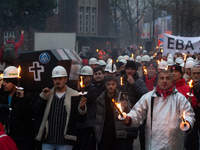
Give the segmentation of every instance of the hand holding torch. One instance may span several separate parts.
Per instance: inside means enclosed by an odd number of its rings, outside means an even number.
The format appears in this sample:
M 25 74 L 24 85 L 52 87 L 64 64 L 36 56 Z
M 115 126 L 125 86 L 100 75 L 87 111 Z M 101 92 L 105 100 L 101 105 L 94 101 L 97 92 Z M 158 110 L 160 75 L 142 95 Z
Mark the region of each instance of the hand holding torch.
M 186 94 L 190 97 L 194 96 L 193 95 L 192 92 L 193 84 L 193 80 L 191 79 L 188 83 L 190 87 L 190 92 Z
M 112 99 L 112 101 L 116 108 L 119 114 L 118 117 L 120 120 L 124 120 L 126 118 L 126 114 L 127 113 L 123 112 L 122 111 L 121 103 L 115 103 L 114 99 Z
M 190 129 L 190 125 L 185 119 L 185 112 L 184 110 L 182 117 L 181 115 L 182 121 L 180 125 L 180 129 L 183 131 L 188 131 Z

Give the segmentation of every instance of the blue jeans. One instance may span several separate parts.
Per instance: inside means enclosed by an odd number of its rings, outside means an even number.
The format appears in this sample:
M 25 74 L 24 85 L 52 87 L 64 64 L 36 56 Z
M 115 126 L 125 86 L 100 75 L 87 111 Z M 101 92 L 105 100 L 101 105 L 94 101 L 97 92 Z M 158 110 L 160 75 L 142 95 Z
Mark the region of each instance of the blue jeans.
M 71 145 L 67 145 L 53 144 L 44 144 L 43 142 L 42 146 L 42 150 L 72 150 L 73 146 Z

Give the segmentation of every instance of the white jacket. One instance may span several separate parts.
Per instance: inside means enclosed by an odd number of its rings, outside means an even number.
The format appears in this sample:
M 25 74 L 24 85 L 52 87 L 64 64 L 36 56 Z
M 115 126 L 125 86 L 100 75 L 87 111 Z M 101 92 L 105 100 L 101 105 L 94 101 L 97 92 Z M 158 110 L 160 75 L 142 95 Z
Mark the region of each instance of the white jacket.
M 186 115 L 185 119 L 190 123 L 192 129 L 195 121 L 195 118 L 194 120 L 195 115 L 191 106 L 187 99 L 175 89 L 174 90 L 169 96 L 165 99 L 156 95 L 156 90 L 155 89 L 151 91 L 142 96 L 140 100 L 136 103 L 132 109 L 127 115 L 131 117 L 132 119 L 132 126 L 136 127 L 142 124 L 145 119 L 146 119 L 145 135 L 146 141 L 145 140 L 146 144 L 145 143 L 146 150 L 158 150 L 162 149 L 167 150 L 182 150 L 184 146 L 184 132 L 180 129 L 181 117 L 184 111 L 186 111 L 185 115 Z M 152 120 L 152 130 L 151 127 L 151 97 L 154 97 L 153 113 Z

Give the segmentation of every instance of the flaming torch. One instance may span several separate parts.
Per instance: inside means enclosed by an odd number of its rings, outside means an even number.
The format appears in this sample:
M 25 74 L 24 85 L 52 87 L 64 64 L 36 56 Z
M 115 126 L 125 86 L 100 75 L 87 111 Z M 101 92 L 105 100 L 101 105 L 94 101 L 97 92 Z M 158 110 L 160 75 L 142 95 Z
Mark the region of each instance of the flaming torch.
M 145 66 L 143 66 L 143 71 L 145 75 L 147 74 L 147 70 Z
M 133 52 L 131 55 L 132 59 L 134 56 Z
M 79 92 L 79 95 L 86 95 L 87 93 L 88 92 L 84 92 L 84 87 L 85 87 L 83 79 L 83 76 L 80 76 L 81 81 L 80 82 L 81 92 Z
M 193 96 L 192 92 L 193 84 L 193 80 L 191 79 L 188 83 L 190 87 L 190 92 L 186 94 L 189 96 L 192 97 Z
M 122 87 L 122 92 L 124 91 L 124 87 L 123 84 L 124 86 L 123 81 L 123 77 L 120 77 L 120 84 Z
M 181 54 L 184 55 L 184 61 L 186 61 L 186 59 L 187 55 L 184 53 Z
M 160 61 L 158 59 L 157 62 L 159 66 Z
M 116 108 L 119 114 L 118 117 L 119 120 L 124 120 L 126 117 L 126 113 L 124 112 L 122 112 L 122 108 L 121 103 L 115 103 L 114 99 L 112 99 L 112 101 Z
M 189 130 L 190 126 L 190 125 L 185 119 L 185 112 L 184 110 L 182 117 L 181 115 L 182 121 L 180 125 L 180 129 L 183 131 L 185 131 Z
M 17 70 L 18 72 L 18 79 L 17 77 L 18 80 L 17 85 L 16 87 L 15 85 L 16 89 L 23 90 L 23 87 L 20 87 L 20 83 L 21 77 L 20 75 L 21 71 L 21 66 L 19 66 Z

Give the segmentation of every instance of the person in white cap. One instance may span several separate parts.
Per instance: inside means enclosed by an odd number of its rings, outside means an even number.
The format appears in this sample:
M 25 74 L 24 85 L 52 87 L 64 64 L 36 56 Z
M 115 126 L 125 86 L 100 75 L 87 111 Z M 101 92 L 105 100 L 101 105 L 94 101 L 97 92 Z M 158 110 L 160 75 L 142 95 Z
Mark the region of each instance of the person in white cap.
M 135 62 L 136 60 L 136 63 L 138 67 L 138 71 L 137 71 L 139 75 L 139 77 L 142 77 L 143 75 L 143 69 L 141 63 L 141 56 L 137 56 Z
M 124 55 L 124 59 L 128 61 L 130 57 L 128 55 Z
M 160 72 L 162 70 L 167 70 L 168 68 L 168 63 L 165 61 L 161 61 L 158 66 L 158 72 Z
M 82 123 L 77 122 L 76 124 L 78 133 L 78 139 L 79 139 L 74 145 L 73 150 L 91 150 L 95 149 L 96 144 L 93 131 L 93 118 L 95 113 L 94 106 L 96 100 L 99 95 L 98 96 L 98 91 L 93 85 L 91 81 L 93 77 L 93 71 L 91 67 L 89 66 L 84 66 L 81 70 L 79 74 L 83 79 L 83 85 L 85 86 L 83 89 L 83 90 L 89 92 L 83 97 L 86 99 L 87 111 L 88 109 L 87 114 L 86 121 Z M 79 91 L 81 92 L 81 88 Z
M 173 59 L 169 59 L 167 60 L 168 66 L 168 70 L 170 71 L 171 70 L 171 66 L 175 65 L 174 64 L 174 63 Z
M 77 141 L 77 133 L 76 122 L 84 121 L 86 116 L 87 109 L 86 102 L 86 98 L 81 96 L 81 100 L 78 92 L 72 89 L 66 85 L 68 78 L 68 76 L 65 68 L 61 66 L 56 66 L 52 71 L 52 77 L 54 86 L 51 90 L 47 87 L 42 90 L 44 91 L 40 93 L 40 99 L 37 105 L 39 109 L 40 107 L 39 105 L 46 102 L 46 106 L 43 117 L 38 134 L 36 136 L 36 140 L 40 141 L 43 140 L 42 149 L 63 149 L 72 150 L 75 141 Z
M 106 64 L 107 63 L 103 60 L 100 60 L 98 61 L 101 68 L 103 68 L 104 71 Z M 96 68 L 96 67 L 95 66 L 95 68 Z M 94 72 L 94 69 L 93 70 Z
M 190 78 L 191 80 L 191 69 L 195 64 L 195 62 L 190 60 L 191 61 L 186 61 L 185 70 L 185 74 L 183 75 L 183 79 L 184 78 L 186 83 L 189 82 Z
M 117 68 L 115 64 L 110 63 L 108 64 L 107 64 L 104 70 L 105 74 L 105 76 L 109 76 L 107 75 L 111 74 L 113 75 L 116 76 L 117 70 Z
M 24 90 L 19 90 L 18 86 L 17 88 L 18 82 L 18 69 L 14 66 L 9 66 L 4 70 L 3 75 L 3 87 L 0 91 L 0 104 L 4 104 L 10 107 L 9 116 L 9 120 L 8 128 L 7 132 L 9 136 L 13 137 L 12 138 L 15 142 L 19 150 L 26 149 L 31 149 L 32 147 L 33 138 L 31 134 L 33 129 L 32 128 L 32 107 L 31 103 L 33 102 L 32 96 L 28 93 L 24 93 Z
M 94 71 L 94 68 L 98 67 L 99 64 L 96 58 L 93 58 L 89 59 L 89 65 Z

